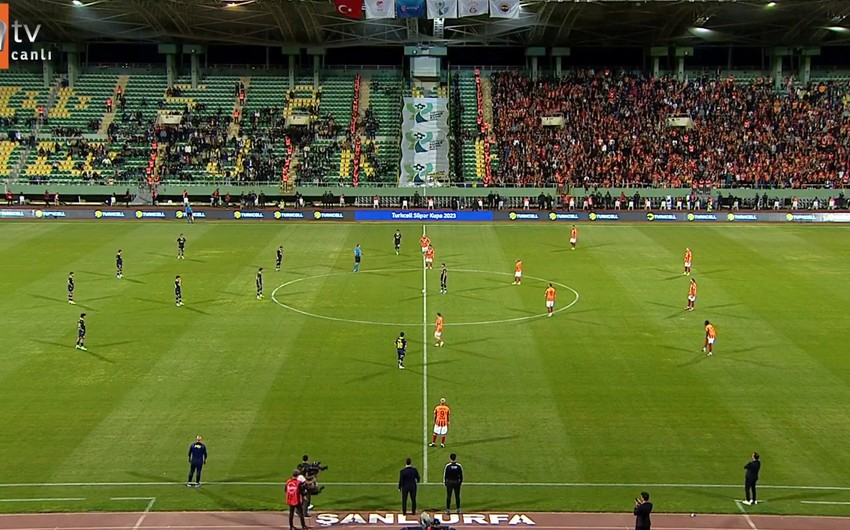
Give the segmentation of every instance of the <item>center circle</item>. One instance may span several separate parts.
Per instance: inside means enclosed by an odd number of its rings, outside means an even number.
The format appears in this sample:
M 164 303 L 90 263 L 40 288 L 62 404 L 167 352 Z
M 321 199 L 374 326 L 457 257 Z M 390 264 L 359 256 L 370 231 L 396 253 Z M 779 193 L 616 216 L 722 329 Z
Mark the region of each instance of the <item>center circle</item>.
M 307 281 L 331 277 L 370 274 L 381 274 L 405 272 L 422 272 L 422 269 L 392 269 L 362 270 L 356 273 L 348 271 L 342 272 L 336 272 L 293 279 L 276 287 L 271 294 L 271 300 L 280 307 L 305 316 L 329 321 L 354 324 L 401 327 L 422 327 L 430 324 L 426 322 L 391 322 L 330 316 L 303 310 L 281 301 L 276 296 L 278 292 L 291 286 Z M 540 313 L 518 317 L 468 322 L 457 322 L 447 323 L 445 327 L 454 326 L 476 326 L 522 322 L 541 318 L 547 316 L 546 311 Z M 531 280 L 546 284 L 551 283 L 556 286 L 572 293 L 575 297 L 571 302 L 555 310 L 556 314 L 565 311 L 578 303 L 580 296 L 576 290 L 562 283 L 524 274 L 522 280 Z M 514 277 L 512 272 L 499 272 L 471 269 L 452 269 L 452 272 L 470 274 L 478 274 Z

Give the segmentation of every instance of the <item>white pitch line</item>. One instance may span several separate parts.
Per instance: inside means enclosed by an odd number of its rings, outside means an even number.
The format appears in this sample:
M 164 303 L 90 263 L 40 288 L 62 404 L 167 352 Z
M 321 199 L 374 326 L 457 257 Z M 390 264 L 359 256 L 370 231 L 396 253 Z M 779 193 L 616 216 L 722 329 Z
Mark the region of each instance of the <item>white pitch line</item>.
M 754 523 L 751 519 L 749 515 L 746 511 L 743 506 L 743 502 L 735 499 L 735 503 L 739 510 L 743 515 L 745 520 L 748 524 L 752 530 L 758 530 L 757 526 Z
M 425 265 L 425 259 L 423 254 L 422 264 L 423 306 L 423 365 L 422 371 L 423 413 L 423 471 L 422 484 L 428 484 L 428 408 L 427 375 L 428 363 L 427 354 L 428 350 L 427 303 L 427 271 Z M 422 230 L 423 238 L 426 234 L 426 227 L 423 223 Z
M 144 510 L 140 515 L 133 527 L 132 530 L 138 530 L 141 526 L 147 516 L 152 509 L 155 504 L 156 498 L 150 498 L 149 501 Z
M 741 488 L 739 484 L 650 483 L 584 483 L 580 482 L 568 483 L 498 482 L 464 482 L 464 486 L 481 487 L 513 487 L 560 488 L 664 488 L 679 489 L 683 488 L 704 489 L 736 489 Z M 158 486 L 185 487 L 185 482 L 77 482 L 55 483 L 0 483 L 0 488 L 33 488 L 42 487 L 51 488 L 72 487 L 143 487 Z M 837 491 L 846 492 L 850 491 L 850 486 L 775 485 L 766 485 L 759 484 L 759 489 L 813 491 Z M 283 486 L 284 482 L 212 481 L 205 481 L 204 486 L 277 487 Z M 325 486 L 346 487 L 397 486 L 397 482 L 324 482 Z M 148 500 L 152 497 L 132 498 L 132 500 Z
M 401 327 L 418 327 L 420 323 L 403 323 L 363 320 L 329 316 L 302 310 L 282 302 L 276 298 L 278 291 L 296 283 L 313 279 L 351 274 L 349 272 L 338 272 L 294 279 L 278 286 L 272 292 L 270 298 L 277 305 L 301 315 L 334 322 L 365 325 Z M 468 322 L 453 322 L 445 324 L 446 327 L 459 326 L 474 326 L 516 323 L 540 319 L 548 314 L 544 312 L 531 315 L 504 319 Z M 550 283 L 570 291 L 575 295 L 574 300 L 568 304 L 555 310 L 555 314 L 568 310 L 579 302 L 580 296 L 576 290 L 562 283 L 555 281 L 528 275 L 524 275 L 524 279 Z M 478 270 L 474 269 L 453 269 L 454 274 L 461 272 L 468 273 L 489 274 L 505 276 L 513 276 L 512 272 Z M 379 269 L 361 271 L 361 273 L 410 272 L 416 269 Z M 427 322 L 423 323 L 427 328 Z
M 803 504 L 826 505 L 850 505 L 850 502 L 828 501 L 799 501 Z
M 18 502 L 48 502 L 71 501 L 83 501 L 87 499 L 77 497 L 73 498 L 67 497 L 65 498 L 31 498 L 9 499 L 0 499 L 0 502 L 5 502 L 9 503 Z

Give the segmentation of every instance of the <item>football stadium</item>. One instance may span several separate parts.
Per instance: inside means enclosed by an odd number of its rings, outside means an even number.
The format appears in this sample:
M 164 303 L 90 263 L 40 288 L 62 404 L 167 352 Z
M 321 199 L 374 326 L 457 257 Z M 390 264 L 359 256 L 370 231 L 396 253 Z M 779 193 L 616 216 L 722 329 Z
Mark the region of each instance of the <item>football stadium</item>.
M 12 0 L 0 7 L 0 137 L 2 288 L 0 530 L 116 530 L 310 528 L 465 530 L 486 526 L 573 530 L 850 530 L 850 352 L 845 334 L 850 326 L 850 1 L 828 0 Z

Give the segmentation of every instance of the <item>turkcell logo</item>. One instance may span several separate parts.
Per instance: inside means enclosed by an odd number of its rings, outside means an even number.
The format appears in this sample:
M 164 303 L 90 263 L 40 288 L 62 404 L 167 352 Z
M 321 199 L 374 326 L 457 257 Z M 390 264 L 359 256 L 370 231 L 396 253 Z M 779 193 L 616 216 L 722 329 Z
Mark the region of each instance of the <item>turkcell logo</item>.
M 313 215 L 316 220 L 325 219 L 344 219 L 344 214 L 341 212 L 335 212 L 315 211 Z
M 274 219 L 303 219 L 305 216 L 303 212 L 295 212 L 278 211 L 274 212 Z
M 161 211 L 144 211 L 138 210 L 140 211 L 136 211 L 136 218 L 140 219 L 151 218 L 158 218 L 162 219 L 166 218 L 165 212 Z
M 647 213 L 646 217 L 648 221 L 675 221 L 680 220 L 676 214 L 671 214 L 655 213 L 649 212 L 651 213 Z
M 785 215 L 787 221 L 808 222 L 815 222 L 819 219 L 816 214 L 795 214 L 789 213 Z
M 825 215 L 828 222 L 845 223 L 850 222 L 850 214 L 846 213 L 830 213 Z
M 580 215 L 576 213 L 557 213 L 553 212 L 549 214 L 549 219 L 553 221 L 558 221 L 562 220 L 575 221 L 580 219 Z
M 121 211 L 106 211 L 96 210 L 94 213 L 95 218 L 125 218 L 125 212 Z
M 0 213 L 0 217 L 9 218 L 20 218 L 26 216 L 24 211 L 20 210 L 2 210 Z
M 49 211 L 35 210 L 35 218 L 65 218 L 67 214 L 63 211 Z
M 727 220 L 731 222 L 738 221 L 758 221 L 759 219 L 757 214 L 748 214 L 729 213 L 727 216 Z
M 716 221 L 718 217 L 714 214 L 698 214 L 691 213 L 687 214 L 687 221 Z
M 234 219 L 240 219 L 244 218 L 249 219 L 263 219 L 265 215 L 261 212 L 239 211 L 234 211 Z
M 615 221 L 620 219 L 620 215 L 613 213 L 599 213 L 591 212 L 588 217 L 590 221 L 603 220 L 608 220 Z
M 515 212 L 509 212 L 509 220 L 539 220 L 540 218 L 539 214 L 535 213 Z

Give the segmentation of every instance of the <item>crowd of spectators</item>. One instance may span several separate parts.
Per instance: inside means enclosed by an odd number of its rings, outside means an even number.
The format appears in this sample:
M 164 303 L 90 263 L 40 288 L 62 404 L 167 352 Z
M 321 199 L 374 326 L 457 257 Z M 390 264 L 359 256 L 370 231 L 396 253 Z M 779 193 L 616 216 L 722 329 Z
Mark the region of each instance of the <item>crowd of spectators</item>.
M 337 171 L 339 167 L 341 146 L 340 142 L 335 140 L 332 144 L 321 145 L 317 144 L 303 147 L 302 153 L 299 165 L 297 169 L 297 184 L 317 184 L 323 181 L 326 175 L 332 174 Z
M 496 182 L 534 185 L 567 183 L 587 187 L 680 187 L 703 186 L 800 188 L 814 185 L 832 187 L 848 184 L 850 162 L 850 113 L 848 109 L 849 84 L 823 83 L 799 87 L 790 82 L 778 93 L 771 80 L 761 79 L 747 83 L 735 83 L 733 79 L 707 76 L 683 81 L 667 78 L 649 78 L 628 73 L 592 70 L 575 72 L 561 78 L 534 82 L 516 71 L 492 75 L 494 123 L 500 161 Z M 563 116 L 564 127 L 542 125 L 541 117 Z M 678 117 L 691 119 L 693 127 L 670 126 L 667 119 Z

